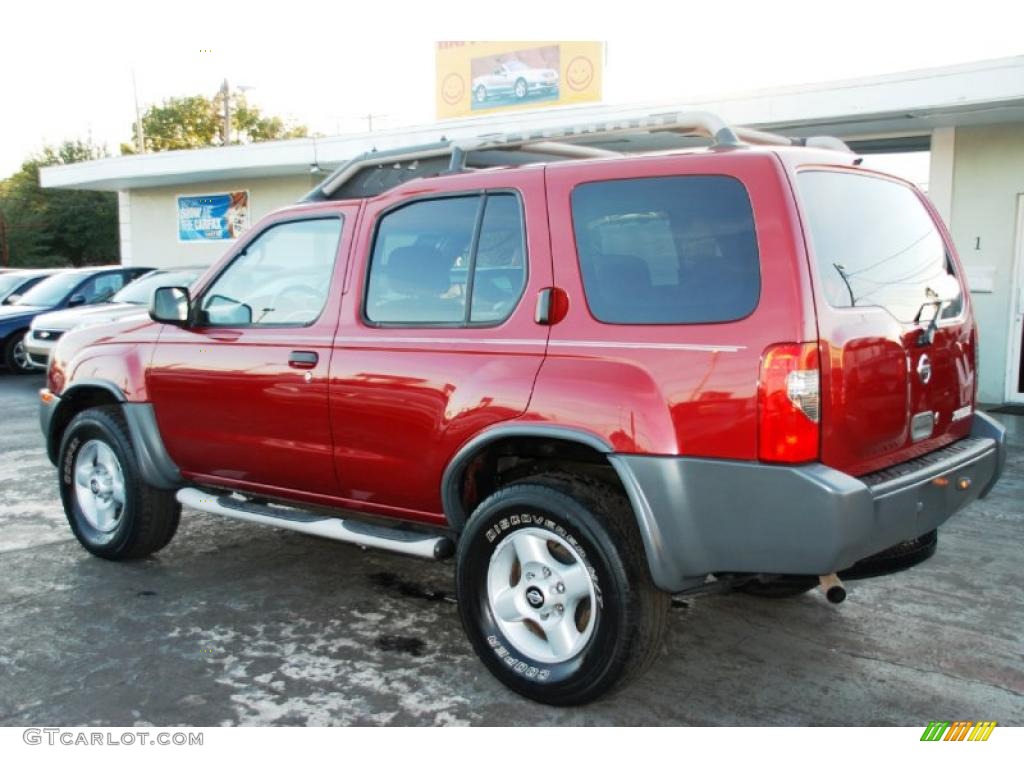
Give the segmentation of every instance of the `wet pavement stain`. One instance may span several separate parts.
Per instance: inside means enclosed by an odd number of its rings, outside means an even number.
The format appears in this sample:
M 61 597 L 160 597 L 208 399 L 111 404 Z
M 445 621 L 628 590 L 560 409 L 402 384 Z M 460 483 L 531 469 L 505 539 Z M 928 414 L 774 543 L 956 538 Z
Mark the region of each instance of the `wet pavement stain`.
M 379 572 L 368 575 L 368 580 L 376 586 L 392 590 L 406 597 L 412 597 L 432 601 L 442 601 L 452 603 L 457 603 L 455 597 L 446 591 L 432 588 L 401 579 L 396 574 L 389 572 Z
M 385 651 L 392 651 L 407 654 L 416 657 L 423 656 L 426 648 L 426 643 L 422 640 L 414 637 L 410 637 L 393 635 L 381 635 L 376 640 L 376 645 L 378 649 Z

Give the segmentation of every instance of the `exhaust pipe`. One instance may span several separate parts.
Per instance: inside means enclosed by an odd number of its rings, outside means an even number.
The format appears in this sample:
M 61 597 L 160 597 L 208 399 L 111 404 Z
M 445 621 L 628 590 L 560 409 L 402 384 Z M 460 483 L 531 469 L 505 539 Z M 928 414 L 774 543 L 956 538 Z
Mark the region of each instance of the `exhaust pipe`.
M 846 599 L 847 593 L 845 587 L 835 572 L 828 574 L 819 576 L 819 586 L 824 593 L 827 600 L 833 604 L 840 604 Z

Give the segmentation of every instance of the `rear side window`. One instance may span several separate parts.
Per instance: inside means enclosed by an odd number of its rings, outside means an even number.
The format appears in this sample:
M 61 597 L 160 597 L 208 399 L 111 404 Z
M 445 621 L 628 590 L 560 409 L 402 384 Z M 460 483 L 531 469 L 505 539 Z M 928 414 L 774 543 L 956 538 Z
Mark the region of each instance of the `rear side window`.
M 798 185 L 822 288 L 827 301 L 834 307 L 875 306 L 884 308 L 900 321 L 913 322 L 924 304 L 935 299 L 938 282 L 954 272 L 942 239 L 930 215 L 913 190 L 901 183 L 867 175 L 830 171 L 805 171 L 798 174 Z M 944 317 L 956 317 L 960 312 L 962 302 L 958 301 L 944 310 Z
M 526 272 L 523 220 L 518 196 L 508 193 L 490 193 L 461 197 L 431 199 L 414 202 L 382 216 L 377 231 L 370 265 L 365 313 L 370 322 L 403 324 L 496 325 L 509 317 L 518 302 L 525 284 Z
M 620 324 L 681 324 L 726 322 L 741 319 L 755 310 L 760 292 L 760 269 L 752 210 L 745 187 L 736 179 L 718 176 L 679 176 L 593 182 L 580 185 L 572 193 L 572 213 L 577 249 L 587 302 L 594 317 L 602 322 Z

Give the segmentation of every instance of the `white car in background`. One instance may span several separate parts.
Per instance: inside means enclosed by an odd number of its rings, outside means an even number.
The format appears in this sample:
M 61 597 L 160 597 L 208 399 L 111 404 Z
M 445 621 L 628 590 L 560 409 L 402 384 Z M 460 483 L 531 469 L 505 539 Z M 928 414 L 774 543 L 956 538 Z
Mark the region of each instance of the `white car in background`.
M 519 101 L 531 94 L 557 92 L 559 84 L 559 76 L 557 70 L 544 68 L 532 68 L 517 60 L 511 60 L 503 63 L 491 73 L 475 78 L 472 82 L 474 98 L 477 103 L 484 103 L 488 98 L 512 95 Z
M 24 341 L 31 365 L 36 368 L 45 370 L 48 366 L 50 353 L 57 341 L 67 332 L 75 328 L 115 321 L 133 314 L 143 314 L 147 312 L 153 294 L 157 288 L 167 286 L 189 287 L 204 270 L 200 268 L 154 271 L 125 286 L 104 303 L 76 307 L 40 315 L 33 320 Z

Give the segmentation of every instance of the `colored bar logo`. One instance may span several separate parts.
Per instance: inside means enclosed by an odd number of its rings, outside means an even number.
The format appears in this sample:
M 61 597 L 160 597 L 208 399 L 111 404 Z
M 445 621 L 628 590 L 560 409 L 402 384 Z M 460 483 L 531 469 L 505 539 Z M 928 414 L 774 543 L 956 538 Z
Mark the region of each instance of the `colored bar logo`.
M 919 740 L 924 741 L 987 741 L 997 724 L 997 721 L 980 721 L 976 723 L 972 721 L 930 721 Z

